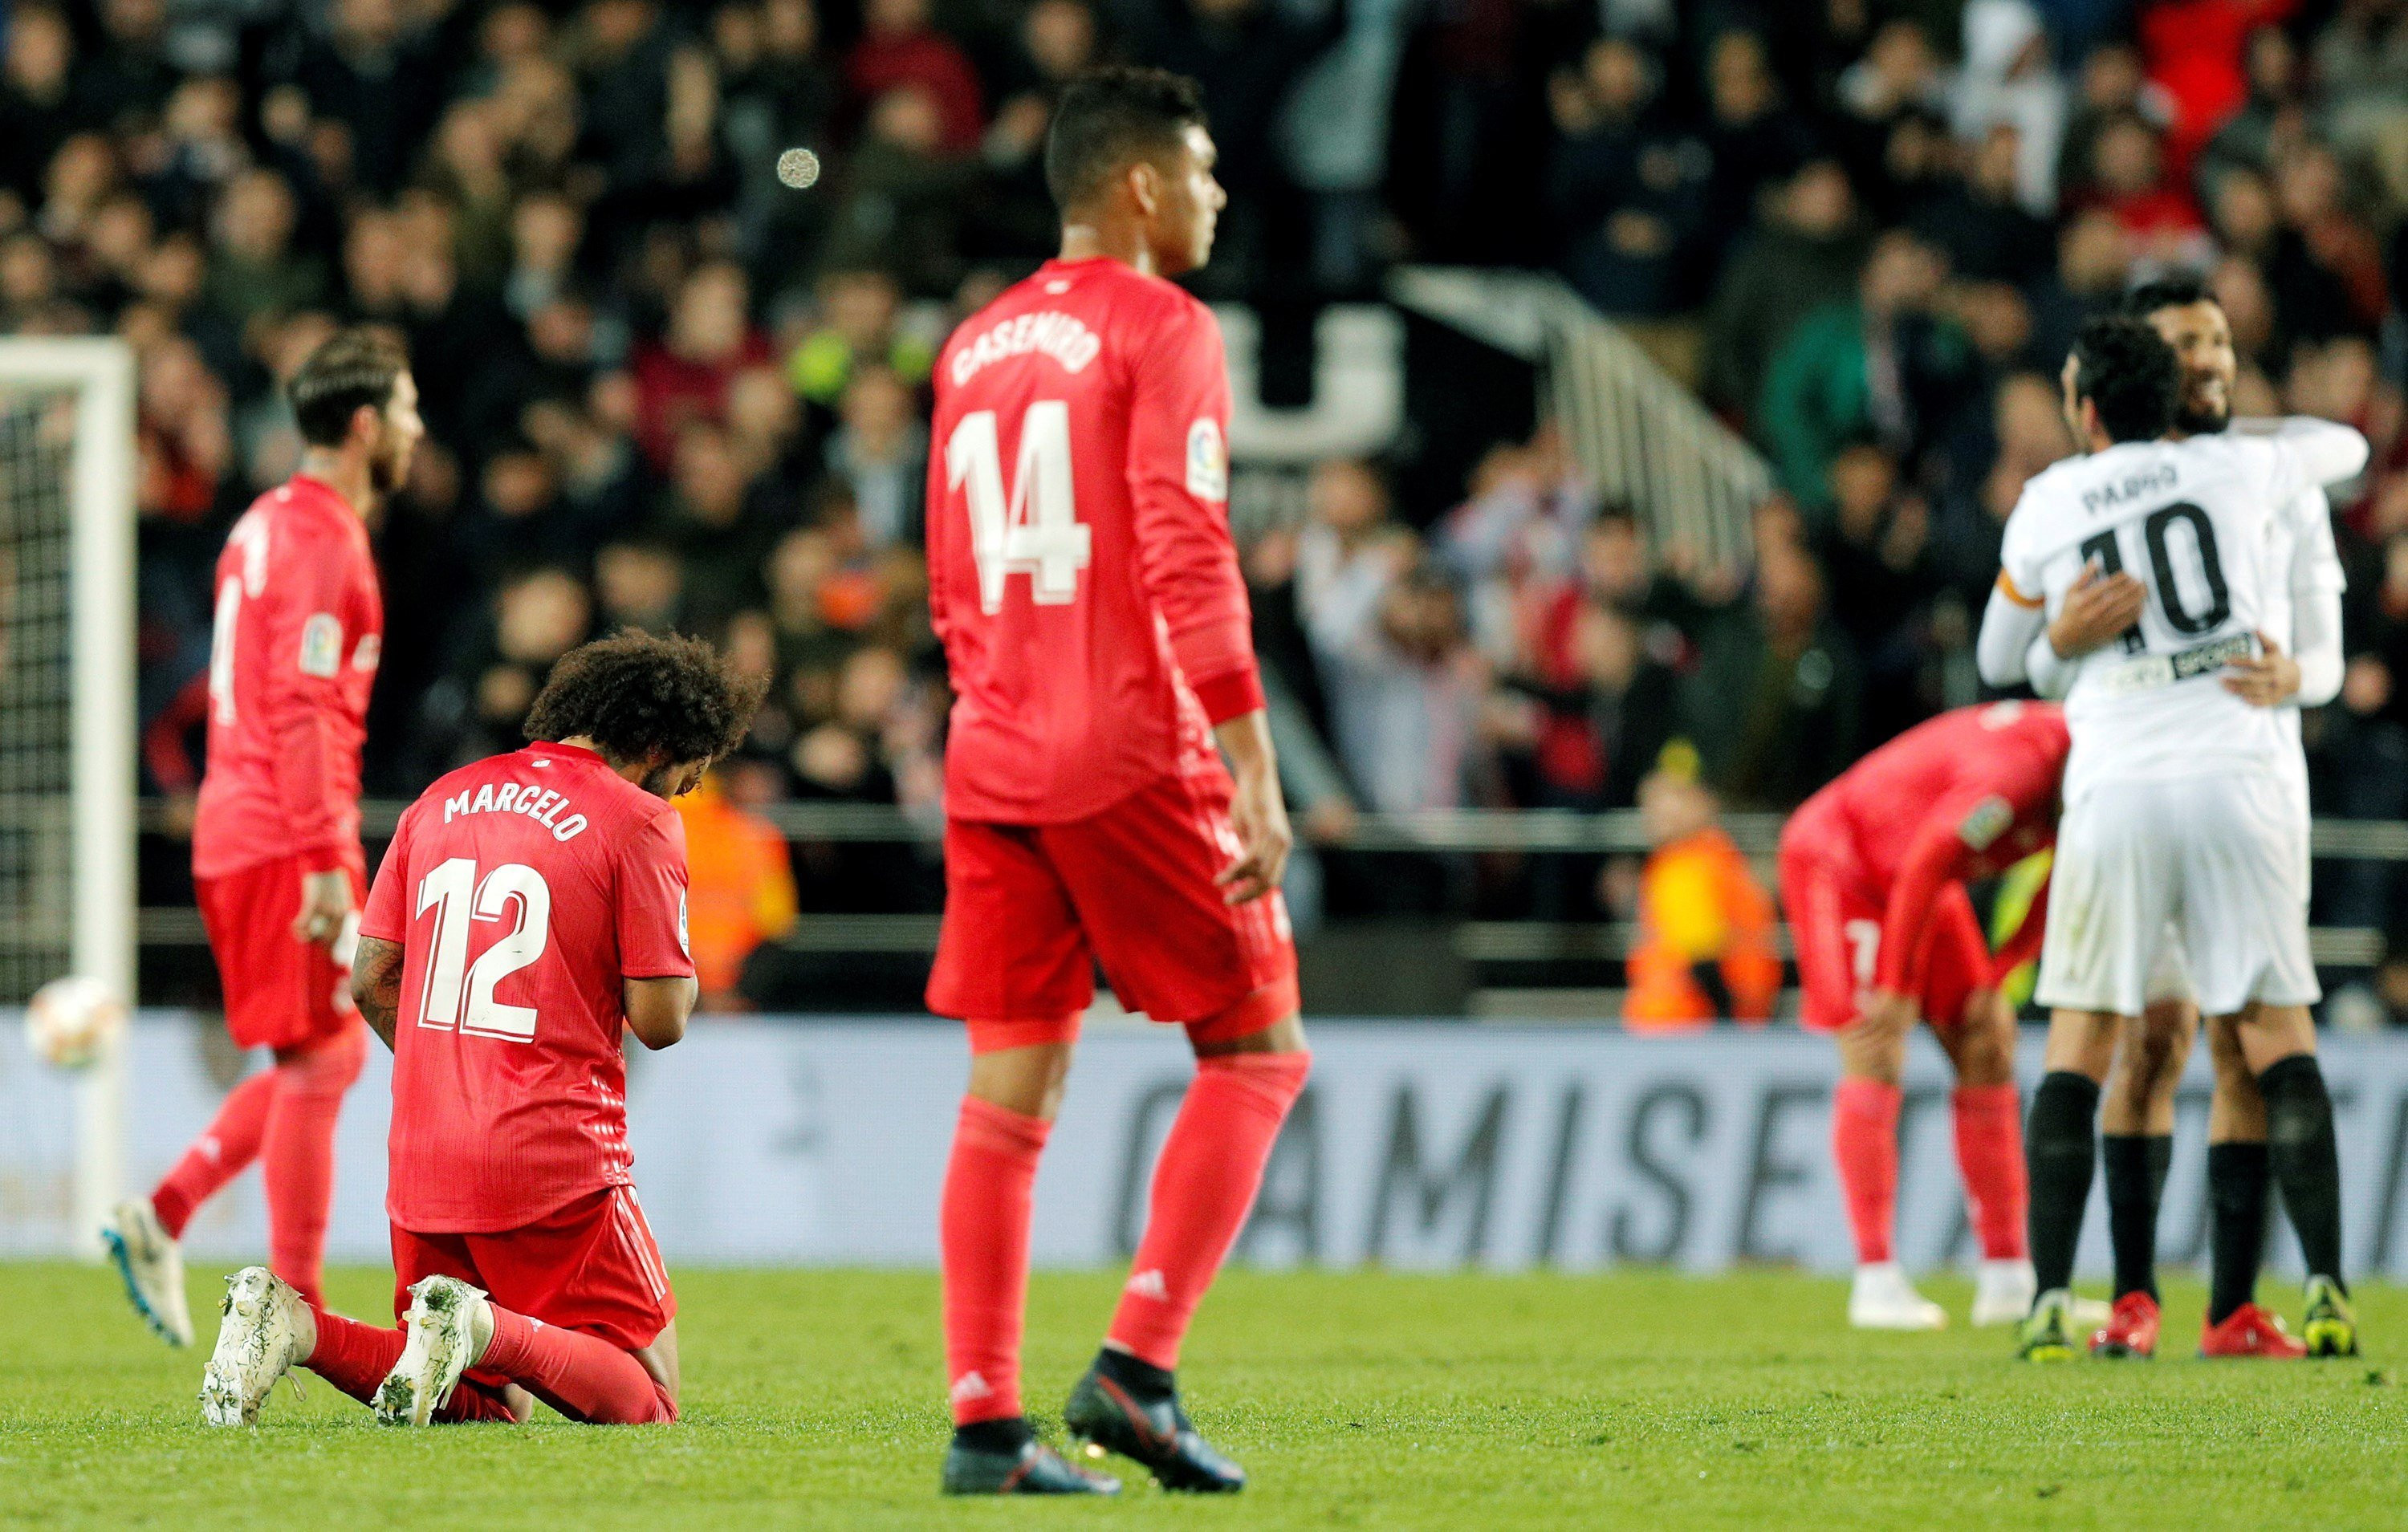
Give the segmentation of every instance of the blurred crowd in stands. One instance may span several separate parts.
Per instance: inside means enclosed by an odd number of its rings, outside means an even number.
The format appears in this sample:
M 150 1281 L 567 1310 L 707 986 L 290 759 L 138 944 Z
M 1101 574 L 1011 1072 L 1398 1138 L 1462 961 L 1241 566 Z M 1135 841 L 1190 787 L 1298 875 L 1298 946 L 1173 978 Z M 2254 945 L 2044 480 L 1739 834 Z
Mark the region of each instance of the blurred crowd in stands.
M 1599 504 L 1554 429 L 1516 435 L 1438 483 L 1416 459 L 1327 463 L 1242 533 L 1306 833 L 1334 847 L 1360 811 L 1483 806 L 1627 808 L 1666 760 L 1730 807 L 1784 809 L 1897 729 L 1978 694 L 1969 647 L 2006 515 L 2026 478 L 2065 452 L 2054 373 L 2073 328 L 2141 279 L 2177 267 L 2204 273 L 2230 314 L 2243 356 L 2242 412 L 2307 411 L 2358 423 L 2376 441 L 2375 467 L 2334 500 L 2351 578 L 2348 682 L 2313 728 L 2321 812 L 2408 819 L 2408 0 L 7 0 L 0 17 L 0 334 L 118 333 L 139 352 L 145 787 L 175 803 L 196 783 L 213 559 L 231 518 L 298 455 L 278 381 L 338 322 L 388 322 L 414 351 L 432 441 L 377 530 L 390 623 L 366 766 L 371 794 L 403 796 L 457 761 L 508 746 L 549 662 L 616 624 L 704 632 L 775 682 L 753 739 L 693 810 L 736 949 L 808 910 L 931 909 L 935 873 L 915 852 L 779 843 L 756 811 L 798 799 L 938 807 L 945 699 L 919 560 L 929 363 L 953 323 L 1051 252 L 1054 225 L 1039 163 L 1053 93 L 1098 59 L 1165 64 L 1202 81 L 1232 202 L 1200 294 L 1281 315 L 1370 297 L 1399 262 L 1554 269 L 1761 448 L 1778 473 L 1744 577 L 1659 558 L 1641 508 Z M 1326 908 L 1627 917 L 1641 894 L 1633 866 L 1486 858 L 1358 867 L 1314 866 Z M 2331 864 L 2320 880 L 2320 919 L 2379 927 L 2405 909 L 2384 864 Z M 810 150 L 795 191 L 772 168 L 786 149 Z

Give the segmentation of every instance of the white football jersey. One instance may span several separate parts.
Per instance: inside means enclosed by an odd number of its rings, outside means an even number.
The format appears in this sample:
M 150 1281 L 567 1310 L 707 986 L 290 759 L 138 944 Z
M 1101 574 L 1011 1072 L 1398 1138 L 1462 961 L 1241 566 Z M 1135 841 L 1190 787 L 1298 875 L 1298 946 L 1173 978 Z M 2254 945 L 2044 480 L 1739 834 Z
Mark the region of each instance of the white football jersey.
M 2066 779 L 2066 799 L 2075 801 L 2091 781 L 2165 780 L 2239 769 L 2279 774 L 2294 745 L 2286 710 L 2257 708 L 2223 690 L 2218 672 L 2233 659 L 2256 652 L 2258 633 L 2287 634 L 2291 624 L 2290 564 L 2300 539 L 2317 535 L 2300 522 L 2306 508 L 2322 505 L 2316 469 L 2292 441 L 2280 437 L 2224 434 L 2171 442 L 2130 442 L 2058 464 L 2028 481 L 2003 535 L 2002 573 L 2016 597 L 2043 601 L 2052 616 L 2086 563 L 2131 574 L 2148 588 L 2141 620 L 2130 633 L 2077 660 L 2065 701 L 2072 743 Z

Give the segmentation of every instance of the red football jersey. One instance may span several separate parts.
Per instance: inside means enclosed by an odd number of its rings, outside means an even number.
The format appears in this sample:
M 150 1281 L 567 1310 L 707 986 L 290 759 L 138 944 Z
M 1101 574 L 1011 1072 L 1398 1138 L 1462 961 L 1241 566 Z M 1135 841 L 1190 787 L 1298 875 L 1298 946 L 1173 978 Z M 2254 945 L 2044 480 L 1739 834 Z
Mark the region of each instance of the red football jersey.
M 196 877 L 218 877 L 280 856 L 298 856 L 312 872 L 365 864 L 359 838 L 360 755 L 368 700 L 380 653 L 382 611 L 378 578 L 362 516 L 324 481 L 300 475 L 258 498 L 233 528 L 217 566 L 206 772 L 199 793 L 193 865 Z
M 1828 861 L 1850 869 L 1862 895 L 1885 908 L 1874 987 L 1898 993 L 1914 993 L 1926 926 L 1939 892 L 1948 882 L 1991 876 L 2054 842 L 2069 736 L 2062 710 L 2051 703 L 2005 702 L 1954 709 L 1904 733 L 1868 755 L 1806 801 L 1784 830 L 1784 842 L 1811 846 Z M 2036 940 L 2043 903 L 2036 905 L 2017 951 Z
M 955 697 L 946 756 L 948 813 L 958 819 L 1027 824 L 1087 818 L 1168 773 L 1220 771 L 1208 727 L 1262 706 L 1247 599 L 1226 519 L 1229 387 L 1219 331 L 1209 308 L 1175 286 L 1110 258 L 1050 262 L 955 330 L 937 363 L 926 531 L 934 624 L 945 646 Z
M 583 1194 L 633 1181 L 625 1119 L 623 980 L 693 976 L 685 935 L 687 870 L 681 822 L 670 804 L 621 778 L 594 752 L 540 743 L 458 769 L 440 780 L 404 814 L 366 902 L 361 934 L 406 948 L 394 1046 L 388 1213 L 396 1225 L 421 1233 L 491 1232 L 523 1226 Z

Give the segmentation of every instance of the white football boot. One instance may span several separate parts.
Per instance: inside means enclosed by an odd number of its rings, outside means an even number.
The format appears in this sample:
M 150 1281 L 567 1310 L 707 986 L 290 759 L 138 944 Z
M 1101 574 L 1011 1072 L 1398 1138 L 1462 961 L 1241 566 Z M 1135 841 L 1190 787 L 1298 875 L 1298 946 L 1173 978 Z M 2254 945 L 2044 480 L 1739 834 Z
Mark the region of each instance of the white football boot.
M 1856 1328 L 1909 1331 L 1940 1330 L 1949 1323 L 1944 1310 L 1917 1293 L 1897 1262 L 1862 1265 L 1856 1268 L 1848 1309 L 1849 1323 Z
M 425 1425 L 449 1398 L 460 1378 L 491 1339 L 492 1322 L 483 1291 L 454 1278 L 430 1275 L 408 1288 L 413 1299 L 405 1317 L 406 1343 L 404 1353 L 375 1393 L 374 1410 L 382 1424 Z
M 301 1358 L 303 1326 L 312 1324 L 306 1302 L 297 1290 L 262 1267 L 250 1267 L 227 1278 L 227 1292 L 221 1307 L 222 1324 L 212 1355 L 205 1369 L 200 1396 L 204 1423 L 214 1426 L 255 1425 L 260 1409 L 278 1380 L 291 1375 L 296 1396 L 300 1391 L 299 1378 L 289 1371 Z
M 150 1328 L 174 1347 L 190 1346 L 194 1338 L 179 1243 L 165 1229 L 147 1197 L 119 1203 L 100 1234 L 122 1278 L 131 1303 Z
M 1984 1260 L 1979 1267 L 1970 1323 L 1978 1328 L 2018 1324 L 2028 1315 L 2038 1294 L 2033 1266 L 2028 1260 Z

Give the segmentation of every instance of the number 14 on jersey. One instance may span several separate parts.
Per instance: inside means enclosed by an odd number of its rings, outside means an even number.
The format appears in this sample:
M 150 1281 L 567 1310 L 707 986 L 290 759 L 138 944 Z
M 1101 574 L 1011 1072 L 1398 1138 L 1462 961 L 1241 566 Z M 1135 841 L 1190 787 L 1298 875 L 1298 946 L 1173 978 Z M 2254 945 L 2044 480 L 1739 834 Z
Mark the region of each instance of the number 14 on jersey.
M 1015 572 L 1030 576 L 1032 600 L 1039 605 L 1067 605 L 1077 599 L 1079 576 L 1091 560 L 1092 529 L 1077 521 L 1068 404 L 1057 399 L 1031 402 L 1022 418 L 1016 465 L 1008 494 L 1003 480 L 996 411 L 982 410 L 964 415 L 946 443 L 948 486 L 965 492 L 983 611 L 991 616 L 1001 610 L 1007 580 Z

